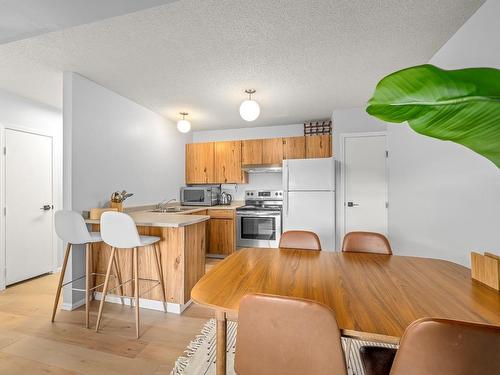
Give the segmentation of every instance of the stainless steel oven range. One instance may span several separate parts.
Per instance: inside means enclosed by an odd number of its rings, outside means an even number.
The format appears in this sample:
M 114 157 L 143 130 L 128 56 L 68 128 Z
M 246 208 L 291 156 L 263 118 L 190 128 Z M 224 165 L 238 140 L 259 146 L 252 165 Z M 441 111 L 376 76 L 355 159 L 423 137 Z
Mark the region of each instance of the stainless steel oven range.
M 277 190 L 250 190 L 245 192 L 245 206 L 236 209 L 237 225 L 237 240 L 236 244 L 238 248 L 251 247 L 265 247 L 278 248 L 279 243 L 282 231 L 282 219 L 283 191 Z

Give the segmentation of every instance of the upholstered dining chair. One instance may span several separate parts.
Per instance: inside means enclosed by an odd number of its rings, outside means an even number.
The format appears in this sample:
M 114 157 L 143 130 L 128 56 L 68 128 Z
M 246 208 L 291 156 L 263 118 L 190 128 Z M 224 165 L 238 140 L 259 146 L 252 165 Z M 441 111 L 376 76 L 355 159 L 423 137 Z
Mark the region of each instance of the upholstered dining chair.
M 279 244 L 279 248 L 297 249 L 316 250 L 321 250 L 321 245 L 320 240 L 317 234 L 313 232 L 309 231 L 297 230 L 290 230 L 292 231 L 287 231 L 282 234 Z
M 401 340 L 399 350 L 394 349 L 375 347 L 360 347 L 360 355 L 366 375 L 423 375 L 432 374 L 447 375 L 500 374 L 500 326 L 492 326 L 452 320 L 429 318 L 425 318 L 416 321 L 407 328 Z
M 355 232 L 350 232 L 345 235 L 343 240 L 342 249 L 343 252 L 355 252 L 372 253 L 392 255 L 392 252 L 390 244 L 387 238 L 383 235 L 379 233 L 371 232 L 357 231 L 353 231 Z
M 277 296 L 258 294 L 250 294 L 241 299 L 238 316 L 238 325 L 234 368 L 238 375 L 301 375 L 305 374 L 326 375 L 346 375 L 347 371 L 340 333 L 335 316 L 332 310 L 326 306 L 313 301 Z

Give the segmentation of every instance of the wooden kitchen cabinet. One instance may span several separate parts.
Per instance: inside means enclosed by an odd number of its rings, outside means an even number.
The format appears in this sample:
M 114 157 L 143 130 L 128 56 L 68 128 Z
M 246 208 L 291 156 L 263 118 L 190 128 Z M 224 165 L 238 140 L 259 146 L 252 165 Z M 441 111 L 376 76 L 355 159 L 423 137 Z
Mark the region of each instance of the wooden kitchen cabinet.
M 207 254 L 212 255 L 221 255 L 226 256 L 232 254 L 236 249 L 236 225 L 235 210 L 210 209 L 206 211 L 210 218 L 208 228 L 208 237 L 207 241 L 208 245 Z
M 258 165 L 263 164 L 263 139 L 258 139 L 256 140 L 245 140 L 241 141 L 242 155 L 242 165 Z
M 313 136 L 306 136 L 249 140 L 186 144 L 186 184 L 200 184 L 247 183 L 248 175 L 242 170 L 242 166 L 251 165 L 280 165 L 284 159 L 325 158 L 332 156 L 332 135 L 315 135 Z
M 262 139 L 262 164 L 281 164 L 283 160 L 283 138 L 272 138 L 268 139 Z
M 215 142 L 215 183 L 247 183 L 247 176 L 246 172 L 243 172 L 241 168 L 242 163 L 241 152 L 241 141 L 228 141 L 224 142 Z
M 331 135 L 314 135 L 305 137 L 306 145 L 305 144 L 306 150 L 306 158 L 328 158 L 332 156 L 332 140 Z
M 306 157 L 305 144 L 305 136 L 299 137 L 293 137 L 283 138 L 283 159 L 302 159 Z
M 185 163 L 186 167 L 185 176 L 186 184 L 200 184 L 213 183 L 215 179 L 215 166 L 214 162 L 215 150 L 215 144 L 213 143 L 199 143 L 187 144 L 186 147 Z

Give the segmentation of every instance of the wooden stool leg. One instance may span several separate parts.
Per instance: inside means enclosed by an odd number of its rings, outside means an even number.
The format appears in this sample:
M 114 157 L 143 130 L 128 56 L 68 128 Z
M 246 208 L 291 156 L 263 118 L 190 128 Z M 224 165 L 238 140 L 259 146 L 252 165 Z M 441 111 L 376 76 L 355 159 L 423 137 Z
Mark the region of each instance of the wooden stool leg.
M 102 294 L 102 299 L 101 299 L 97 318 L 96 327 L 96 332 L 98 332 L 99 327 L 103 308 L 109 284 L 109 280 L 112 266 L 115 253 L 115 248 L 113 247 L 112 246 L 110 258 L 108 262 L 107 271 L 105 277 L 105 279 Z
M 96 278 L 94 274 L 93 276 L 94 270 L 94 257 L 93 253 L 94 251 L 94 247 L 92 243 L 90 243 L 90 278 L 91 282 L 90 283 L 93 288 L 96 284 Z M 93 301 L 94 299 L 95 293 L 95 289 L 93 289 L 90 293 L 90 301 Z
M 131 281 L 130 307 L 132 308 L 134 305 L 135 288 L 134 277 L 134 254 L 132 249 L 130 265 L 131 265 L 131 275 L 132 283 Z
M 133 249 L 133 257 L 134 279 L 134 287 L 135 303 L 135 307 L 136 329 L 136 338 L 139 338 L 140 334 L 139 325 L 139 285 L 138 280 L 139 282 L 138 275 L 138 249 L 137 247 Z
M 162 271 L 160 254 L 159 250 L 159 246 L 156 242 L 156 244 L 154 244 L 154 255 L 157 272 L 159 277 L 158 279 L 160 283 L 161 293 L 162 293 L 163 301 L 164 311 L 167 312 L 167 308 L 166 303 L 167 305 L 165 290 L 163 279 L 163 275 Z
M 55 298 L 53 308 L 51 320 L 51 322 L 54 322 L 61 291 L 67 266 L 69 255 L 72 248 L 72 246 L 69 242 L 66 247 L 63 263 L 61 273 L 59 277 L 59 280 Z
M 85 320 L 86 324 L 86 328 L 89 328 L 89 311 L 90 289 L 90 283 L 91 265 L 90 260 L 91 246 L 90 244 L 86 244 L 85 248 L 86 254 L 86 263 L 85 290 L 85 310 L 86 318 Z
M 115 255 L 113 262 L 114 263 L 115 273 L 116 278 L 118 281 L 119 286 L 118 289 L 120 294 L 121 304 L 124 305 L 124 301 L 123 294 L 124 296 L 123 290 L 121 274 L 119 267 L 119 263 L 118 252 L 116 252 Z

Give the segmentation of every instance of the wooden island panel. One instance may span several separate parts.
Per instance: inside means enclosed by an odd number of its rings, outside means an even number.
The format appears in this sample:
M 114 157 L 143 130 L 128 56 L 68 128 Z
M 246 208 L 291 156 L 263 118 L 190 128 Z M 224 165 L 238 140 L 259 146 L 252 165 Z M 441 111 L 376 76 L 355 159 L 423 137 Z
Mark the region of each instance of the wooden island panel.
M 160 227 L 138 226 L 138 230 L 141 235 L 159 236 L 162 240 L 159 242 L 161 263 L 163 273 L 162 277 L 165 285 L 167 302 L 182 305 L 187 303 L 191 297 L 191 290 L 197 282 L 205 273 L 204 265 L 206 249 L 206 221 L 182 227 Z M 154 261 L 154 251 L 152 246 L 139 248 L 139 278 L 154 280 L 158 279 Z M 105 274 L 111 250 L 110 246 L 103 243 L 93 244 L 93 257 L 92 266 L 93 272 Z M 123 282 L 132 278 L 132 249 L 117 249 L 118 266 Z M 140 281 L 139 291 L 141 298 L 162 301 L 160 286 L 152 288 L 154 281 Z M 129 297 L 133 296 L 132 281 L 123 286 L 123 294 Z M 93 285 L 104 283 L 104 276 L 96 276 Z M 99 224 L 93 224 L 92 231 L 99 231 Z M 119 289 L 111 290 L 112 295 L 119 295 Z M 110 289 L 118 284 L 112 279 Z

